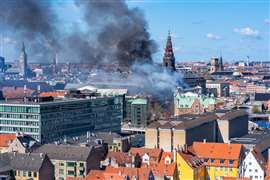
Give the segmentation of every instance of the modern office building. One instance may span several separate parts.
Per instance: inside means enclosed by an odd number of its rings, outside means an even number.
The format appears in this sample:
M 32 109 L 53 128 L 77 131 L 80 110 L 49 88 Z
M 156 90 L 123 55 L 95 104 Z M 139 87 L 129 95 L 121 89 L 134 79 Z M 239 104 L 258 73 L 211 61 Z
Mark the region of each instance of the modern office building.
M 131 126 L 138 127 L 146 127 L 148 123 L 149 115 L 148 110 L 148 103 L 147 99 L 138 98 L 136 99 L 131 99 L 127 100 L 126 105 L 126 120 L 128 120 L 131 124 Z
M 121 128 L 122 114 L 122 97 L 114 96 L 116 97 L 101 97 L 79 98 L 70 98 L 54 99 L 51 97 L 44 97 L 46 98 L 36 97 L 27 98 L 22 102 L 14 101 L 0 102 L 0 133 L 12 133 L 21 132 L 30 135 L 40 142 L 51 142 L 70 135 L 85 133 L 88 131 L 94 132 L 99 131 L 103 131 L 120 132 Z

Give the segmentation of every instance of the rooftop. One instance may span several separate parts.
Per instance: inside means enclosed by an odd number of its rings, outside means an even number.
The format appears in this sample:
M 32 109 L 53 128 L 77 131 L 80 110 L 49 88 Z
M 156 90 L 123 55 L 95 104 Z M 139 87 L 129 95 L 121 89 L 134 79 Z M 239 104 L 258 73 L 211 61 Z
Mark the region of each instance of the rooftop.
M 196 142 L 193 142 L 193 144 L 190 148 L 190 150 L 194 152 L 198 157 L 203 158 L 204 158 L 206 162 L 212 166 L 223 166 L 238 167 L 238 164 L 240 156 L 242 152 L 242 145 L 240 144 L 236 144 L 216 143 Z
M 0 147 L 8 147 L 13 140 L 15 140 L 16 136 L 16 134 L 0 134 Z
M 49 158 L 46 155 L 38 153 L 24 153 L 26 154 L 17 153 L 13 152 L 15 153 L 6 153 L 0 154 L 0 162 L 4 162 L 8 164 L 13 169 L 23 170 L 32 171 L 39 171 L 39 170 L 41 167 L 45 158 Z
M 132 100 L 132 103 L 130 104 L 135 105 L 142 105 L 140 104 L 146 105 L 147 104 L 147 100 L 145 99 L 140 99 L 142 98 L 138 99 Z
M 53 159 L 62 160 L 67 160 L 82 161 L 86 161 L 89 156 L 92 149 L 92 147 L 85 147 L 69 145 L 63 145 L 49 144 L 45 144 L 33 149 L 33 152 L 38 153 L 43 153 L 48 155 L 50 159 L 55 160 Z
M 192 128 L 199 125 L 213 121 L 217 119 L 218 117 L 213 113 L 206 113 L 202 114 L 191 114 L 183 115 L 172 118 L 166 119 L 168 120 L 162 120 L 156 121 L 152 123 L 147 127 L 149 128 L 155 128 L 168 129 L 172 128 L 179 129 L 187 129 Z

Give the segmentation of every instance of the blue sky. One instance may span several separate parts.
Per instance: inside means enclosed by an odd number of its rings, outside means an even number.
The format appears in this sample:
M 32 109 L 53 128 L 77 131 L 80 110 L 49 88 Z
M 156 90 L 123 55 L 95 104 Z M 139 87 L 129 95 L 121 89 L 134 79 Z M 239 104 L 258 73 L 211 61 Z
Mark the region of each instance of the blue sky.
M 176 60 L 180 62 L 187 60 L 209 60 L 211 56 L 218 56 L 222 53 L 224 58 L 231 61 L 234 60 L 244 59 L 248 56 L 253 60 L 270 60 L 269 50 L 270 50 L 269 34 L 270 28 L 270 23 L 269 0 L 242 1 L 238 0 L 233 1 L 223 0 L 190 1 L 186 0 L 147 0 L 143 1 L 129 1 L 128 4 L 131 7 L 140 7 L 144 12 L 149 24 L 149 30 L 152 36 L 159 44 L 159 51 L 155 56 L 158 60 L 162 55 L 168 30 L 172 31 Z
M 130 8 L 139 8 L 144 12 L 152 39 L 156 41 L 159 47 L 158 51 L 154 56 L 155 61 L 161 62 L 166 39 L 169 30 L 171 31 L 176 60 L 179 62 L 193 60 L 208 61 L 213 56 L 218 56 L 222 53 L 224 60 L 230 61 L 245 60 L 248 55 L 251 60 L 265 61 L 270 59 L 270 42 L 269 38 L 270 28 L 270 0 L 176 0 L 128 0 L 127 3 Z M 80 10 L 75 7 L 72 0 L 57 0 L 55 4 L 55 8 L 63 22 L 65 29 L 69 29 L 72 24 L 76 22 L 82 25 Z M 8 39 L 9 43 L 6 43 L 5 54 L 8 60 L 17 58 L 19 53 L 14 47 L 16 39 Z

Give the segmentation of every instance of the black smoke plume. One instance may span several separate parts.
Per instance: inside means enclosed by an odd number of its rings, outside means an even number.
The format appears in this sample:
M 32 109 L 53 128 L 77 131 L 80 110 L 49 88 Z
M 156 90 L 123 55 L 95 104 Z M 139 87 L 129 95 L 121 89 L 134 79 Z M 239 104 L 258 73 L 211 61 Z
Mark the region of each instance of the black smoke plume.
M 156 46 L 153 40 L 151 40 L 147 28 L 148 28 L 143 13 L 137 8 L 129 9 L 124 0 L 86 0 L 74 1 L 78 8 L 84 12 L 83 20 L 88 27 L 86 32 L 77 28 L 71 33 L 68 34 L 58 31 L 62 28 L 56 27 L 60 24 L 52 6 L 51 1 L 23 0 L 1 0 L 0 5 L 1 9 L 0 13 L 0 17 L 8 27 L 13 29 L 13 31 L 20 35 L 21 39 L 27 40 L 30 44 L 29 49 L 33 52 L 52 55 L 56 52 L 66 57 L 68 53 L 72 55 L 72 59 L 66 59 L 74 62 L 99 63 L 116 63 L 122 66 L 129 66 L 137 62 L 141 63 L 152 62 L 151 54 L 156 51 Z
M 0 19 L 2 26 L 6 26 L 12 30 L 12 32 L 20 36 L 21 39 L 29 41 L 31 44 L 31 48 L 38 50 L 45 50 L 50 48 L 56 50 L 60 48 L 57 37 L 58 37 L 58 33 L 55 26 L 57 19 L 56 15 L 54 13 L 51 9 L 51 5 L 49 1 L 25 0 L 1 0 L 0 3 L 1 10 L 0 11 Z M 44 47 L 45 48 L 39 48 Z
M 143 63 L 148 62 L 152 62 L 151 56 L 156 49 L 156 46 L 153 40 L 150 39 L 150 36 L 147 30 L 148 27 L 143 14 L 138 8 L 129 9 L 126 4 L 124 0 L 115 0 L 111 1 L 107 0 L 101 0 L 97 1 L 91 0 L 86 1 L 82 0 L 77 2 L 77 6 L 82 8 L 84 12 L 84 19 L 87 24 L 89 28 L 89 34 L 96 34 L 96 43 L 94 43 L 96 46 L 97 54 L 94 55 L 99 60 L 101 59 L 106 62 L 111 61 L 117 62 L 121 65 L 128 66 L 132 65 L 135 62 Z M 82 50 L 81 55 L 87 60 L 93 59 L 93 55 L 87 56 L 84 55 L 88 55 Z M 81 38 L 76 40 L 80 43 Z M 77 50 L 80 52 L 80 49 Z

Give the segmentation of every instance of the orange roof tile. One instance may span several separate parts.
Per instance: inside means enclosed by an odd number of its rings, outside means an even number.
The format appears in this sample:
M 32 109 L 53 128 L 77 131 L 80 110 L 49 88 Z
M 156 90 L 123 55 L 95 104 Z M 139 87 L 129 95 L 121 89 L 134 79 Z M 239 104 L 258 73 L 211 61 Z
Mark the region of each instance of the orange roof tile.
M 64 96 L 65 95 L 65 91 L 55 91 L 51 92 L 43 92 L 39 94 L 39 96 L 44 97 L 51 97 L 49 96 L 54 97 Z
M 132 157 L 128 155 L 130 154 L 123 152 L 115 152 L 109 151 L 106 158 L 114 158 L 116 162 L 120 165 L 123 165 L 127 163 L 131 163 L 132 161 Z
M 34 90 L 28 89 L 24 90 L 24 88 L 22 87 L 4 87 L 2 88 L 3 96 L 8 99 L 13 99 L 22 98 L 26 96 L 31 96 L 33 94 Z
M 85 180 L 105 180 L 104 171 L 98 170 L 91 170 L 89 174 L 86 176 Z
M 162 156 L 159 162 L 160 163 L 150 163 L 150 166 L 144 165 L 145 166 L 150 168 L 155 176 L 173 176 L 176 170 L 177 170 L 176 166 L 176 162 L 174 162 L 173 157 L 173 153 L 171 152 L 164 152 L 163 151 Z M 164 164 L 168 162 L 165 162 L 165 161 L 168 156 L 171 160 L 172 161 L 167 164 Z
M 16 134 L 0 134 L 0 147 L 8 147 L 11 142 L 16 138 Z
M 150 158 L 150 160 L 152 160 L 156 162 L 158 162 L 160 159 L 162 151 L 161 149 L 153 148 L 136 148 L 132 147 L 129 151 L 129 153 L 133 156 L 135 156 L 137 154 L 142 157 L 144 154 L 148 154 Z
M 218 143 L 194 142 L 191 148 L 197 156 L 202 157 L 200 158 L 208 159 L 207 163 L 210 164 L 210 162 L 212 166 L 229 166 L 229 161 L 229 160 L 233 160 L 233 164 L 230 164 L 230 166 L 235 167 L 239 166 L 238 165 L 238 163 L 241 153 L 242 149 L 242 145 L 240 144 L 234 144 Z M 221 164 L 220 160 L 224 160 L 223 164 L 222 162 Z M 214 162 L 211 162 L 209 161 L 214 160 Z
M 118 179 L 120 179 L 124 177 L 129 176 L 130 178 L 134 177 L 138 177 L 136 179 L 144 180 L 148 180 L 148 179 L 150 175 L 151 169 L 149 168 L 143 167 L 139 168 L 121 167 L 115 168 L 110 166 L 108 167 L 107 167 L 104 173 L 105 179 L 110 179 L 106 177 L 111 177 L 113 175 L 118 175 Z

